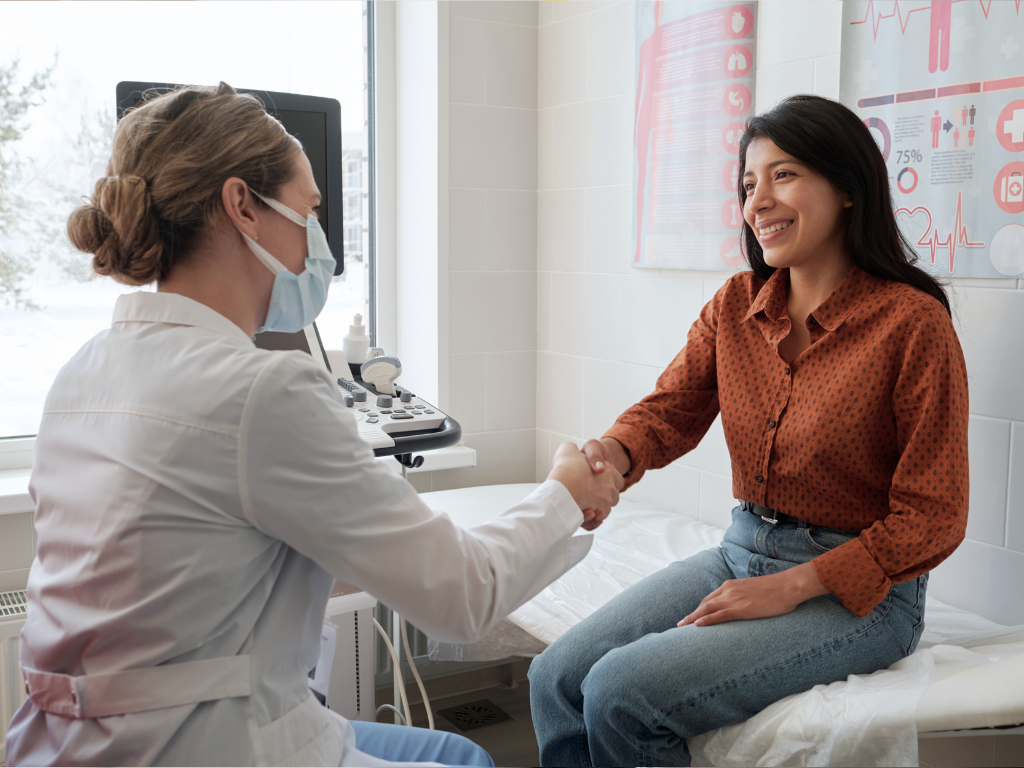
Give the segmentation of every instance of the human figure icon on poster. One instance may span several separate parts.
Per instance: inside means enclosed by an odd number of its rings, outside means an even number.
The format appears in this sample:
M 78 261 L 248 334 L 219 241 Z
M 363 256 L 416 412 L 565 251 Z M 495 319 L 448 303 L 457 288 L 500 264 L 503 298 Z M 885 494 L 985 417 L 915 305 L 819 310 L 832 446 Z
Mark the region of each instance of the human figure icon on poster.
M 932 148 L 938 148 L 939 144 L 939 137 L 942 126 L 942 120 L 937 109 L 936 111 L 935 109 L 934 116 L 931 121 L 932 143 Z
M 973 143 L 974 139 L 976 133 L 974 127 L 970 127 L 968 132 L 969 146 L 973 147 Z
M 976 110 L 974 105 L 972 104 L 968 112 L 970 120 L 970 125 L 973 127 L 976 114 Z
M 954 147 L 958 147 L 959 145 L 960 132 L 959 127 L 954 129 L 953 137 L 954 135 Z
M 648 147 L 654 124 L 655 109 L 654 100 L 660 78 L 662 64 L 666 59 L 666 43 L 661 22 L 664 4 L 663 0 L 656 0 L 654 7 L 655 28 L 651 35 L 640 45 L 634 128 L 634 146 L 637 152 L 637 167 L 638 171 L 636 213 L 636 243 L 634 261 L 640 264 L 644 206 L 644 194 L 647 171 Z M 658 153 L 654 150 L 651 154 L 652 206 L 654 201 L 653 182 L 656 176 Z
M 930 7 L 929 72 L 934 73 L 939 69 L 944 72 L 948 69 L 949 62 L 951 19 L 951 7 L 954 0 L 932 0 Z
M 961 112 L 962 121 L 961 125 L 966 125 L 967 123 L 968 109 L 966 105 L 964 105 Z

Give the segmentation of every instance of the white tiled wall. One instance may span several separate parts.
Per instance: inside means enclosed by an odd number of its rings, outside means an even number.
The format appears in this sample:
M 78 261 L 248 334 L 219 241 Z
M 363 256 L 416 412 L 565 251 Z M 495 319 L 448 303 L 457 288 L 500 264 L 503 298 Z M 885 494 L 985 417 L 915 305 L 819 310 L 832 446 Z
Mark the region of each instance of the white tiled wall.
M 537 477 L 542 479 L 555 448 L 564 439 L 580 440 L 601 435 L 619 412 L 650 390 L 656 377 L 683 344 L 689 324 L 724 279 L 725 274 L 635 270 L 629 262 L 634 53 L 634 2 L 542 2 L 539 19 L 539 121 L 537 323 Z M 964 607 L 980 608 L 978 595 L 951 583 L 956 569 L 991 569 L 993 579 L 1013 573 L 1024 583 L 1024 361 L 1019 331 L 1024 327 L 1024 281 L 963 280 L 953 285 L 956 319 L 970 375 L 971 508 L 968 540 L 954 556 L 958 562 L 933 574 L 935 589 Z M 807 91 L 838 99 L 841 3 L 835 0 L 760 0 L 756 109 L 763 112 L 788 94 Z M 668 468 L 650 474 L 628 494 L 726 526 L 732 501 L 730 462 L 718 422 L 697 449 Z M 986 610 L 1024 622 L 1024 607 L 1015 614 L 1006 590 L 993 592 Z
M 453 414 L 463 427 L 465 443 L 478 450 L 475 468 L 413 474 L 410 481 L 421 491 L 532 480 L 535 473 L 537 352 L 537 193 L 538 3 L 532 2 L 465 1 L 448 3 L 449 37 L 448 61 L 449 253 L 449 397 Z
M 541 3 L 539 44 L 538 301 L 538 384 L 537 479 L 543 479 L 555 449 L 564 440 L 580 441 L 603 434 L 620 412 L 653 389 L 656 378 L 685 342 L 686 331 L 700 309 L 724 280 L 725 274 L 633 269 L 630 262 L 635 47 L 633 2 Z M 699 448 L 671 466 L 648 475 L 628 495 L 726 526 L 732 505 L 730 463 L 718 421 Z M 810 66 L 807 90 L 812 87 L 814 68 Z

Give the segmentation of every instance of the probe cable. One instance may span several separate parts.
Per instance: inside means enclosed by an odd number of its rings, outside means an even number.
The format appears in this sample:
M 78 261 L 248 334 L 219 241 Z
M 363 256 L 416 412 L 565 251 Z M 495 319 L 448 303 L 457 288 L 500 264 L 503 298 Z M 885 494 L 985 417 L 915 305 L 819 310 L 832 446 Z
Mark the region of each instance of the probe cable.
M 383 639 L 389 652 L 400 683 L 399 689 L 401 701 L 404 711 L 404 716 L 405 724 L 412 727 L 412 720 L 407 695 L 405 690 L 405 686 L 396 652 L 385 631 L 378 621 L 374 618 L 373 623 L 377 631 Z M 383 705 L 377 711 L 385 708 L 394 710 L 394 707 L 390 705 Z
M 430 703 L 423 683 L 416 667 L 414 659 L 410 650 L 410 646 L 408 638 L 408 631 L 405 619 L 403 615 L 400 619 L 401 630 L 404 649 L 423 701 L 426 711 L 430 730 L 435 730 L 434 721 Z

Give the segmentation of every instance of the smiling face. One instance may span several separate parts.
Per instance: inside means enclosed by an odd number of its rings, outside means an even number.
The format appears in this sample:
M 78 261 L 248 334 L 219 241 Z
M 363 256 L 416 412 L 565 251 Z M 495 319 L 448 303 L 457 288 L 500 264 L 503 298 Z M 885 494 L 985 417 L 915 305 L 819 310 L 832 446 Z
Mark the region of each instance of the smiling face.
M 747 147 L 745 171 L 742 181 L 747 196 L 744 206 L 744 218 L 752 228 L 763 251 L 765 263 L 776 268 L 810 266 L 817 262 L 845 257 L 844 244 L 847 224 L 844 209 L 853 206 L 847 195 L 835 189 L 824 176 L 781 150 L 768 138 L 757 138 Z

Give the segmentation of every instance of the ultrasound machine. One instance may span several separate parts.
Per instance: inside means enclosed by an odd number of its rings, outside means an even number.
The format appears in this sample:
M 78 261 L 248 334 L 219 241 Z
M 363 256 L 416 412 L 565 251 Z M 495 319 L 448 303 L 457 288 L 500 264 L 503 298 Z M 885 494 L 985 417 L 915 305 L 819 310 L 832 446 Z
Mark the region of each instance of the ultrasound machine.
M 360 437 L 370 445 L 377 456 L 395 456 L 404 469 L 422 466 L 423 458 L 412 454 L 456 445 L 461 438 L 461 426 L 438 408 L 393 382 L 402 369 L 398 358 L 385 356 L 375 347 L 377 355 L 368 360 L 343 360 L 332 350 L 335 367 L 348 370 L 333 370 L 315 323 L 296 333 L 263 332 L 254 338 L 257 347 L 276 350 L 298 350 L 310 355 L 327 369 L 336 381 L 346 407 L 356 419 Z M 336 261 L 335 276 L 344 272 L 342 227 L 342 159 L 341 114 L 339 101 L 328 98 L 257 90 L 235 89 L 256 96 L 289 133 L 300 140 L 311 165 L 315 181 L 322 195 L 319 220 Z M 176 84 L 125 81 L 118 84 L 116 91 L 118 119 L 145 99 L 176 89 Z M 338 222 L 336 238 L 331 238 L 331 221 Z

